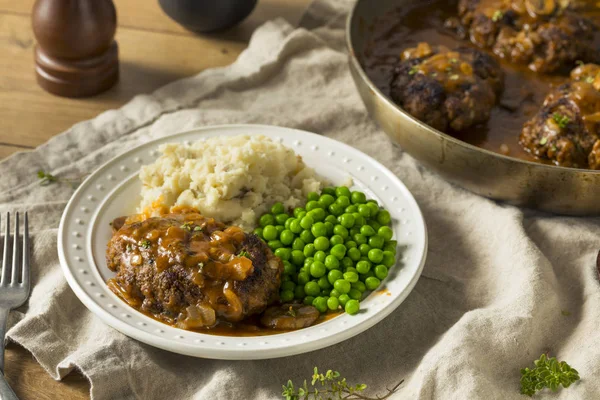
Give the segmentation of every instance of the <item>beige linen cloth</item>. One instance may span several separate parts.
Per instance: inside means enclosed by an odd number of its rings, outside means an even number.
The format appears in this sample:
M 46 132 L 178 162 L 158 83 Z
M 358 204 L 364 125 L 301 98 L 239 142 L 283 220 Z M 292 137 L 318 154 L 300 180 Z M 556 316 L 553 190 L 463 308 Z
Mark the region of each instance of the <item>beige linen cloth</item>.
M 343 43 L 343 27 L 351 1 L 318 0 L 311 6 L 298 29 L 279 19 L 257 29 L 249 47 L 232 66 L 205 71 L 194 77 L 175 82 L 149 95 L 140 95 L 123 107 L 77 125 L 32 152 L 15 155 L 0 163 L 0 211 L 29 210 L 34 228 L 33 289 L 28 305 L 12 315 L 9 338 L 27 348 L 54 378 L 61 379 L 76 367 L 90 379 L 92 399 L 281 399 L 281 386 L 289 377 L 297 381 L 309 377 L 314 366 L 339 370 L 351 381 L 366 383 L 375 395 L 404 378 L 405 382 L 393 399 L 519 399 L 519 370 L 547 351 L 567 361 L 581 372 L 582 381 L 555 394 L 545 392 L 540 398 L 565 399 L 600 399 L 600 287 L 595 271 L 595 257 L 600 246 L 600 219 L 561 217 L 500 204 L 472 194 L 445 182 L 392 144 L 368 116 L 350 78 Z M 41 168 L 61 177 L 87 174 L 116 155 L 144 142 L 195 127 L 229 123 L 256 123 L 280 125 L 316 132 L 352 145 L 383 163 L 407 185 L 421 206 L 428 226 L 430 243 L 425 269 L 413 292 L 397 310 L 373 328 L 343 343 L 303 355 L 263 361 L 222 361 L 192 358 L 166 352 L 133 340 L 108 327 L 85 308 L 65 282 L 57 256 L 57 229 L 61 213 L 73 191 L 68 184 L 39 185 L 36 173 Z

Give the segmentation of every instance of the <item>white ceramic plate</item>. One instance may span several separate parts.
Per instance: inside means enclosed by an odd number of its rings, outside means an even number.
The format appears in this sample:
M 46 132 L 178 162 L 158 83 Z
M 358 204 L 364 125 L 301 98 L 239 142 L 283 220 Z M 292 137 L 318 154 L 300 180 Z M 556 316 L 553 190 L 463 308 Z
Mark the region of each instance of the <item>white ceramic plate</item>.
M 230 125 L 204 128 L 178 134 L 147 143 L 115 158 L 101 167 L 80 186 L 66 207 L 59 228 L 58 251 L 66 279 L 77 296 L 90 310 L 108 324 L 126 335 L 148 344 L 177 353 L 205 358 L 228 359 L 262 359 L 293 355 L 326 347 L 350 338 L 375 325 L 400 305 L 416 284 L 424 264 L 427 246 L 426 228 L 418 205 L 408 190 L 396 176 L 375 160 L 351 147 L 326 137 L 302 131 L 273 126 L 251 125 Z M 364 191 L 369 198 L 374 198 L 391 213 L 393 228 L 399 247 L 397 263 L 379 289 L 361 302 L 361 312 L 354 316 L 343 314 L 318 325 L 292 332 L 260 337 L 234 337 L 205 334 L 183 330 L 160 323 L 128 306 L 107 288 L 105 281 L 114 274 L 105 265 L 105 247 L 111 235 L 110 221 L 119 216 L 133 214 L 139 201 L 140 184 L 137 177 L 140 166 L 151 163 L 158 157 L 158 145 L 168 142 L 188 143 L 214 136 L 244 135 L 262 134 L 280 141 L 302 156 L 306 164 L 337 185 L 352 177 L 356 189 Z

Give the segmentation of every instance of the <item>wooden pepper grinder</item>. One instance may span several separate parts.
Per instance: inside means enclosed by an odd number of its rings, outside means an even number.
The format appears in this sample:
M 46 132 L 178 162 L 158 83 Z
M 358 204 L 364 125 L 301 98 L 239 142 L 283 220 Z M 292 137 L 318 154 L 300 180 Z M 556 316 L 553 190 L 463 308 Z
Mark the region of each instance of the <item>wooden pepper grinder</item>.
M 37 43 L 35 50 L 36 75 L 38 84 L 50 93 L 66 97 L 83 97 L 95 95 L 112 87 L 118 80 L 119 71 L 118 58 L 118 47 L 114 39 L 116 28 L 116 11 L 112 0 L 37 0 L 32 11 L 32 24 Z

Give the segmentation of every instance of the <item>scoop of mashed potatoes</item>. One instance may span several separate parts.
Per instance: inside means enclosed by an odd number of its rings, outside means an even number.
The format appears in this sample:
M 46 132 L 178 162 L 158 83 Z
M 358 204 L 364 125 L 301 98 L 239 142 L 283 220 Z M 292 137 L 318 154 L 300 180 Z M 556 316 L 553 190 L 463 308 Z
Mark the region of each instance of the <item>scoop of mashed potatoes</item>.
M 233 137 L 216 137 L 196 142 L 188 146 L 180 143 L 163 144 L 159 149 L 162 154 L 154 163 L 142 167 L 139 177 L 142 183 L 142 199 L 138 212 L 147 216 L 157 216 L 167 212 L 175 207 L 192 207 L 198 209 L 203 215 L 250 230 L 257 226 L 257 218 L 264 213 L 276 202 L 281 202 L 287 207 L 296 207 L 305 201 L 308 192 L 320 190 L 324 183 L 303 161 L 294 151 L 264 136 L 235 136 Z

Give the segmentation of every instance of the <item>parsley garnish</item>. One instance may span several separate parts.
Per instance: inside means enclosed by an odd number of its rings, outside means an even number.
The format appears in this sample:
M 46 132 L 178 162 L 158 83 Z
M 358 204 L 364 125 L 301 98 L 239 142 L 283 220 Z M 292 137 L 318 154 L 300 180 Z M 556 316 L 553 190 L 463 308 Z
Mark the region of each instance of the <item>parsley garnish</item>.
M 249 259 L 250 259 L 250 255 L 247 251 L 244 250 L 240 251 L 237 255 L 237 257 L 245 257 Z
M 417 73 L 418 71 L 418 66 L 414 66 L 410 69 L 409 74 L 409 75 L 413 75 Z
M 539 141 L 540 145 L 545 145 L 547 143 L 548 139 L 547 137 L 544 137 Z
M 133 248 L 131 244 L 127 244 L 126 249 L 127 251 L 131 251 Z
M 338 399 L 357 400 L 355 399 L 370 400 L 383 400 L 388 398 L 397 391 L 403 380 L 390 389 L 386 389 L 388 393 L 382 396 L 370 397 L 361 394 L 368 386 L 364 384 L 360 384 L 352 385 L 347 382 L 346 378 L 342 378 L 339 372 L 328 370 L 325 374 L 319 373 L 315 366 L 310 388 L 305 379 L 302 386 L 296 388 L 291 380 L 288 380 L 287 385 L 284 385 L 282 395 L 285 400 L 315 400 Z
M 190 222 L 188 221 L 181 225 L 180 228 L 186 230 L 191 231 L 192 229 L 192 222 Z
M 202 231 L 203 229 L 203 227 L 199 226 L 195 226 L 193 230 L 194 231 Z
M 290 307 L 289 305 L 289 308 L 287 312 L 287 314 L 291 316 L 292 317 L 296 317 L 297 313 L 296 312 L 291 305 Z
M 500 10 L 496 10 L 493 15 L 492 17 L 492 21 L 497 22 L 501 19 L 503 18 L 503 12 Z
M 560 362 L 554 357 L 548 358 L 546 354 L 542 354 L 538 360 L 534 361 L 535 366 L 533 369 L 525 368 L 521 370 L 521 393 L 528 396 L 533 396 L 536 392 L 545 388 L 549 388 L 555 392 L 561 384 L 566 389 L 573 383 L 580 379 L 578 371 L 571 367 L 564 361 Z
M 591 83 L 590 84 L 594 82 L 594 77 L 590 76 L 589 76 L 588 77 L 587 76 L 585 80 L 587 83 Z
M 141 241 L 139 245 L 143 248 L 148 249 L 151 247 L 151 243 L 150 240 L 146 240 L 148 239 Z
M 57 178 L 53 175 L 42 170 L 37 171 L 37 176 L 40 181 L 40 185 L 44 186 L 57 181 Z
M 566 128 L 567 126 L 570 122 L 570 118 L 565 115 L 563 115 L 559 113 L 554 113 L 552 117 L 553 117 L 553 120 L 557 123 L 560 128 Z

